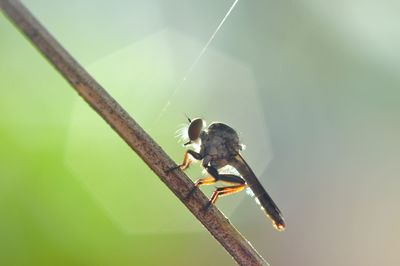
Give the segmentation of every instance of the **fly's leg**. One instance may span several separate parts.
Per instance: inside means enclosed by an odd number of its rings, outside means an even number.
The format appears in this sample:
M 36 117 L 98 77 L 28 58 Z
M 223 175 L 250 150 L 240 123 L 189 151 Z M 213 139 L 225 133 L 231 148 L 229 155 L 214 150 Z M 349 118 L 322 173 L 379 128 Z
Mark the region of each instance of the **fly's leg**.
M 201 160 L 203 157 L 201 154 L 196 152 L 192 150 L 187 150 L 186 152 L 185 150 L 183 162 L 181 164 L 171 168 L 166 171 L 169 172 L 175 170 L 179 168 L 182 170 L 186 170 L 190 165 L 193 162 L 191 157 L 192 157 L 197 160 Z
M 235 184 L 236 185 L 225 187 L 219 187 L 215 190 L 207 207 L 208 209 L 212 204 L 216 204 L 215 203 L 220 196 L 223 196 L 233 194 L 241 191 L 245 189 L 247 185 L 246 184 L 245 180 L 240 177 L 240 176 L 228 174 L 219 174 L 217 170 L 213 167 L 209 166 L 207 169 L 211 176 L 215 178 L 216 181 L 221 181 L 233 184 Z
M 236 186 L 243 187 L 242 189 L 238 189 L 237 193 L 238 192 L 242 190 L 246 187 L 246 183 L 244 179 L 243 179 L 239 176 L 228 174 L 219 174 L 217 170 L 214 167 L 208 166 L 206 168 L 210 175 L 209 177 L 202 178 L 198 179 L 195 183 L 195 186 L 198 187 L 202 185 L 210 185 L 214 184 L 218 181 L 222 181 L 227 183 L 236 184 Z M 189 195 L 190 196 L 194 191 L 193 189 Z M 235 192 L 231 192 L 230 194 L 234 193 Z M 210 204 L 214 202 L 210 202 L 209 206 Z
M 213 204 L 215 204 L 217 200 L 220 196 L 224 196 L 236 193 L 241 191 L 245 189 L 246 187 L 246 185 L 244 184 L 240 184 L 240 185 L 224 187 L 220 187 L 216 189 L 216 190 L 213 194 L 210 201 L 210 205 Z
M 208 176 L 210 177 L 201 178 L 195 181 L 195 187 L 188 193 L 187 198 L 188 198 L 193 194 L 197 187 L 201 186 L 202 185 L 210 185 L 215 183 L 218 181 L 212 176 Z
M 195 186 L 197 187 L 203 185 L 210 185 L 216 183 L 217 181 L 214 177 L 210 176 L 211 177 L 201 178 L 197 180 L 196 179 Z
M 243 185 L 242 184 L 246 185 L 246 184 L 245 180 L 241 177 L 236 175 L 228 174 L 219 174 L 219 180 L 224 182 L 227 183 L 233 184 L 235 185 L 239 184 Z
M 198 179 L 195 183 L 195 186 L 206 185 L 210 185 L 215 183 L 218 181 L 222 181 L 227 183 L 236 184 L 246 184 L 245 180 L 240 177 L 240 176 L 228 174 L 219 174 L 217 170 L 214 167 L 208 166 L 206 168 L 210 175 L 209 177 L 203 178 Z

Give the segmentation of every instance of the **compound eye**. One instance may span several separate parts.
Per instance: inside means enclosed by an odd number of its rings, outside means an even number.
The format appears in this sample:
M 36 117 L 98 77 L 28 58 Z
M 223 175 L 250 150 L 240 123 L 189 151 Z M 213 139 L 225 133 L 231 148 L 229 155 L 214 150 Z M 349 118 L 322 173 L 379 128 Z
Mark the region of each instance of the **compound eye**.
M 188 135 L 190 140 L 193 141 L 197 140 L 199 137 L 204 125 L 204 121 L 200 118 L 198 118 L 191 121 L 188 131 Z

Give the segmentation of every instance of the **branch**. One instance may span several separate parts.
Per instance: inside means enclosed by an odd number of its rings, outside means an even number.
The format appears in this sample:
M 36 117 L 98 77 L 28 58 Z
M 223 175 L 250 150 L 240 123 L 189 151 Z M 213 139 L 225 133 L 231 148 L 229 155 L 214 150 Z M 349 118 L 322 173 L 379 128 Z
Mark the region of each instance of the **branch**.
M 164 151 L 129 115 L 74 59 L 49 33 L 18 0 L 0 0 L 0 8 L 16 26 L 49 61 L 82 97 L 121 137 L 143 160 L 210 232 L 240 265 L 268 265 L 266 261 L 262 258 L 246 239 L 238 232 L 224 215 L 214 206 L 205 211 L 208 199 L 200 190 L 195 188 L 193 183 L 181 170 L 165 172 L 176 164 Z M 191 196 L 187 197 L 188 193 L 195 189 Z

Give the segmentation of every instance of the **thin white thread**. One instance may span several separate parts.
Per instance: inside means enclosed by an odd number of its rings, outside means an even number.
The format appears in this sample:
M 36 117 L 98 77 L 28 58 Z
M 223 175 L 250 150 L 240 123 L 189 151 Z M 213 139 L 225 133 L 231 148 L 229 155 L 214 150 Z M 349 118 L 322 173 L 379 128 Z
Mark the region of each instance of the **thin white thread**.
M 220 29 L 226 20 L 227 19 L 239 0 L 235 0 L 221 21 L 207 42 L 193 62 L 186 72 L 184 76 L 178 85 L 175 89 L 171 94 L 167 102 L 161 111 L 157 119 L 156 118 L 157 122 L 167 110 L 171 103 L 171 98 L 173 98 L 182 87 L 184 83 L 193 70 L 200 60 L 201 58 L 208 48 L 208 47 L 213 40 Z

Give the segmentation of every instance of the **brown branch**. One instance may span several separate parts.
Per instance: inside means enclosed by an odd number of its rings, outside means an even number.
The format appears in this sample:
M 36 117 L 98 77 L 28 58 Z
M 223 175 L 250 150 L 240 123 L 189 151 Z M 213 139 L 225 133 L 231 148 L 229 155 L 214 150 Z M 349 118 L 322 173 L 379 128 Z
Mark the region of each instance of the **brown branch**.
M 240 265 L 269 265 L 265 261 L 242 235 L 236 230 L 225 216 L 214 206 L 205 211 L 205 207 L 209 199 L 199 190 L 195 189 L 193 194 L 188 198 L 188 193 L 194 189 L 193 183 L 181 170 L 166 172 L 166 170 L 176 165 L 173 161 L 163 150 L 129 115 L 73 58 L 50 34 L 18 0 L 0 0 L 0 8 L 16 26 L 65 78 L 85 100 L 121 137 L 143 160 L 159 177 L 210 232 Z

